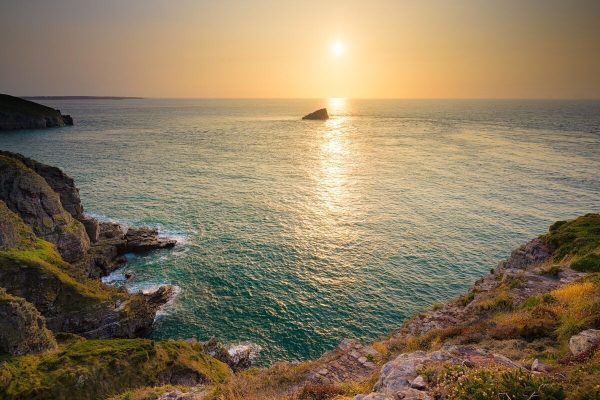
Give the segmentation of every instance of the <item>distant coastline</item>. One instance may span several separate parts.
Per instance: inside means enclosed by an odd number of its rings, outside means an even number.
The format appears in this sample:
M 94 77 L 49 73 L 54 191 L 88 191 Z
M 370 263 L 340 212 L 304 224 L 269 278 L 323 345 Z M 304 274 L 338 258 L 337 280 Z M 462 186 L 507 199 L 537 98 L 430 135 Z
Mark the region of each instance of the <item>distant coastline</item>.
M 130 97 L 108 96 L 21 96 L 21 98 L 31 100 L 116 100 L 137 99 L 145 99 L 142 97 Z

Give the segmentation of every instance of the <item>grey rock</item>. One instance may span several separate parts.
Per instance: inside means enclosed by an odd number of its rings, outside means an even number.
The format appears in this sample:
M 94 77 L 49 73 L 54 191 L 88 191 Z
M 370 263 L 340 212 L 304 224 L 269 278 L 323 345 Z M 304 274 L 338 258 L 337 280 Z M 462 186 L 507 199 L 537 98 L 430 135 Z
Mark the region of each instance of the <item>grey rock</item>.
M 600 330 L 590 329 L 582 332 L 577 335 L 572 336 L 570 339 L 569 346 L 572 354 L 576 356 L 584 352 L 592 350 L 596 346 L 600 345 Z
M 543 362 L 536 358 L 533 362 L 531 368 L 532 371 L 546 373 L 550 372 L 552 368 L 552 366 Z
M 127 243 L 127 252 L 136 253 L 141 253 L 156 249 L 171 248 L 175 246 L 176 240 L 160 238 L 157 228 L 141 227 L 139 228 L 130 228 L 125 236 Z

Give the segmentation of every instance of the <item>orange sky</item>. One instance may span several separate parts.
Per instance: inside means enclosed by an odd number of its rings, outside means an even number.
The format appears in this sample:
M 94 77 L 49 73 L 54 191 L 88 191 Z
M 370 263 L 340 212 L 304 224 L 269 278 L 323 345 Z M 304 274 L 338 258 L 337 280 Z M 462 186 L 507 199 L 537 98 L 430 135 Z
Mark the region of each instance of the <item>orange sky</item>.
M 600 1 L 512 0 L 400 1 L 302 1 L 280 0 L 231 1 L 89 0 L 31 1 L 4 1 L 0 7 L 0 92 L 18 95 L 112 95 L 158 97 L 214 97 L 301 98 L 342 97 L 365 98 L 600 98 Z M 332 44 L 337 41 L 343 42 L 345 50 L 340 56 L 332 53 Z

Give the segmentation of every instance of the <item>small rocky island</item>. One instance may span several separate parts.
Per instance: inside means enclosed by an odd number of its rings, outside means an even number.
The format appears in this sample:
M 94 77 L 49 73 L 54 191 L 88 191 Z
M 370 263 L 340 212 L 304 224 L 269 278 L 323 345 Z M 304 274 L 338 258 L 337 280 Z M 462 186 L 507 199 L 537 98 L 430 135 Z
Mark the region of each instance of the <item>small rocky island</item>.
M 32 129 L 54 127 L 58 126 L 73 125 L 73 120 L 70 115 L 64 115 L 58 110 L 35 102 L 4 94 L 0 94 L 0 129 Z
M 304 120 L 326 120 L 329 118 L 328 113 L 326 108 L 322 108 L 322 109 L 317 110 L 307 115 L 302 118 Z

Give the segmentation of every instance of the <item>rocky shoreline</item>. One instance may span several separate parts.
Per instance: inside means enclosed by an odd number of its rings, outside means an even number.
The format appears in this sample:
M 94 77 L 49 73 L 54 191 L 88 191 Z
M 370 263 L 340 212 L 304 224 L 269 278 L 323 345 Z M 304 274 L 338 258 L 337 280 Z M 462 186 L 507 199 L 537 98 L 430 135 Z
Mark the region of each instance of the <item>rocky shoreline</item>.
M 142 338 L 151 328 L 158 311 L 174 297 L 177 288 L 169 284 L 151 292 L 129 293 L 127 289 L 107 286 L 100 279 L 126 264 L 125 254 L 171 248 L 176 241 L 160 237 L 156 229 L 144 227 L 124 229 L 113 222 L 102 222 L 86 214 L 73 179 L 60 170 L 15 153 L 0 151 L 0 354 L 0 397 L 10 399 L 37 398 L 112 399 L 198 399 L 213 400 L 294 399 L 377 400 L 501 398 L 504 393 L 512 399 L 560 399 L 579 400 L 600 398 L 600 214 L 587 214 L 571 221 L 559 221 L 551 226 L 549 232 L 514 250 L 508 260 L 502 261 L 458 298 L 418 314 L 403 322 L 389 337 L 367 345 L 348 338 L 314 361 L 284 363 L 245 372 L 254 357 L 249 347 L 238 346 L 232 352 L 214 338 L 202 343 L 194 339 L 155 341 Z
M 33 305 L 45 319 L 46 326 L 52 331 L 73 333 L 89 338 L 139 337 L 150 329 L 157 311 L 176 293 L 174 286 L 164 286 L 151 293 L 130 293 L 101 285 L 96 280 L 123 266 L 126 262 L 125 253 L 136 253 L 173 247 L 176 241 L 159 237 L 157 230 L 144 227 L 130 229 L 125 233 L 119 224 L 99 221 L 86 215 L 74 180 L 60 170 L 15 153 L 0 151 L 0 207 L 4 216 L 0 233 L 0 246 L 5 253 L 0 271 L 0 285 L 11 294 L 17 294 Z M 24 257 L 28 253 L 37 253 L 35 257 Z

